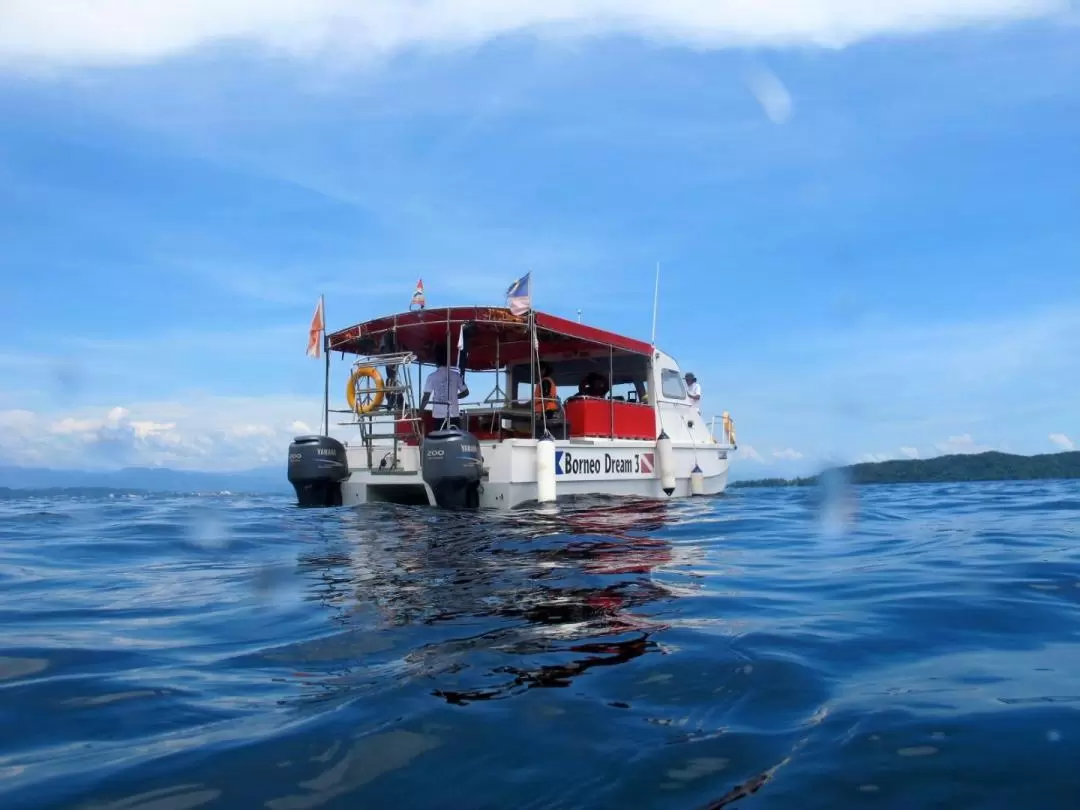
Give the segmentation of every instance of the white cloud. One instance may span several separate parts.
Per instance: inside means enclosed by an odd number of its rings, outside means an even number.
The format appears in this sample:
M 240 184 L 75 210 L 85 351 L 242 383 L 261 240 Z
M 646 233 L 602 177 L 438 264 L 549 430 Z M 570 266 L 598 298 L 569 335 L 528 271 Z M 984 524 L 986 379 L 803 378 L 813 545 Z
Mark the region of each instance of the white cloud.
M 464 47 L 505 35 L 526 33 L 546 37 L 575 37 L 626 33 L 695 47 L 817 45 L 836 48 L 885 33 L 912 33 L 987 21 L 1011 20 L 1069 12 L 1068 0 L 880 0 L 827 0 L 748 3 L 737 0 L 499 0 L 366 0 L 220 0 L 214 3 L 193 3 L 188 0 L 7 0 L 0 8 L 0 61 L 41 63 L 66 66 L 149 63 L 201 47 L 228 42 L 254 45 L 292 56 L 331 54 L 349 60 L 375 59 L 411 47 Z
M 740 460 L 746 460 L 755 461 L 761 463 L 766 463 L 762 456 L 760 454 L 752 445 L 741 444 L 736 452 L 736 458 Z
M 974 441 L 970 433 L 957 436 L 950 436 L 946 441 L 935 444 L 935 448 L 939 450 L 942 454 L 962 454 L 981 453 L 995 449 L 988 445 L 981 444 Z
M 880 453 L 864 453 L 858 458 L 858 462 L 863 463 L 869 462 L 873 463 L 886 461 L 891 459 L 888 454 Z
M 918 448 L 909 446 L 899 447 L 901 455 L 912 460 L 918 458 L 920 454 Z
M 800 452 L 791 448 L 785 448 L 787 449 L 773 451 L 772 456 L 779 459 L 794 460 L 798 460 L 803 458 L 803 454 Z
M 1053 433 L 1048 436 L 1050 441 L 1064 450 L 1071 451 L 1075 449 L 1075 444 L 1068 436 L 1062 433 Z
M 127 406 L 84 408 L 68 413 L 51 413 L 22 410 L 0 411 L 0 463 L 68 469 L 160 465 L 178 469 L 239 470 L 281 462 L 293 435 L 312 432 L 308 423 L 295 417 L 319 415 L 322 403 L 314 398 L 272 397 L 202 397 L 183 403 L 165 401 L 138 403 Z

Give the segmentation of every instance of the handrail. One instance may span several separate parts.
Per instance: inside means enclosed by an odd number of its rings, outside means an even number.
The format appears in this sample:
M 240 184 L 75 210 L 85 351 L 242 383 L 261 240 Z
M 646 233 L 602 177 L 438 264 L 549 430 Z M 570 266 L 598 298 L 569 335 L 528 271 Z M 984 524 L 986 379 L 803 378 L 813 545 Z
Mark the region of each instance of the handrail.
M 724 411 L 721 417 L 723 438 L 723 444 L 737 450 L 737 443 L 735 425 L 734 420 L 727 411 Z M 715 414 L 710 418 L 710 433 L 715 444 L 721 444 L 716 437 L 716 422 L 717 418 Z
M 416 358 L 415 352 L 396 352 L 365 356 L 364 359 L 358 359 L 352 364 L 356 367 L 368 367 L 393 365 L 408 365 L 414 362 Z

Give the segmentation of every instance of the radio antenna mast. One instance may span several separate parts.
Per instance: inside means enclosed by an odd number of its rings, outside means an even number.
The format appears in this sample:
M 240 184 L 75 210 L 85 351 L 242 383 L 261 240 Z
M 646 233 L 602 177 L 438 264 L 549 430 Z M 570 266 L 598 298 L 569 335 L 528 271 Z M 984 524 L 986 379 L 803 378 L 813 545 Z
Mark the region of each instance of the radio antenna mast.
M 658 310 L 659 285 L 660 281 L 660 263 L 656 263 L 656 271 L 653 308 L 652 329 L 652 337 L 651 341 L 653 349 L 655 352 L 656 344 L 657 316 Z

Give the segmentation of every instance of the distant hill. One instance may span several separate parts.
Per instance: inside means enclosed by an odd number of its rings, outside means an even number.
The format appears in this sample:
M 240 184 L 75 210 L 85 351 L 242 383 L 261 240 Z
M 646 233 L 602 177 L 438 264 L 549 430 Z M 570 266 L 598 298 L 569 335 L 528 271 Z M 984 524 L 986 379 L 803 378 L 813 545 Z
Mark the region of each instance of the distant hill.
M 12 466 L 0 466 L 0 488 L 9 488 L 14 490 L 85 489 L 121 491 L 170 492 L 218 492 L 223 491 L 255 493 L 287 493 L 293 491 L 286 478 L 285 463 L 279 466 L 223 473 L 174 470 L 166 468 L 146 468 L 132 467 L 110 471 L 61 470 Z
M 898 460 L 856 464 L 834 469 L 843 471 L 852 484 L 897 483 L 931 483 L 1021 480 L 1080 479 L 1080 451 L 1025 456 L 990 451 L 977 454 L 955 454 L 926 459 Z M 732 482 L 729 487 L 807 486 L 817 484 L 818 475 L 806 478 L 788 479 L 775 478 Z

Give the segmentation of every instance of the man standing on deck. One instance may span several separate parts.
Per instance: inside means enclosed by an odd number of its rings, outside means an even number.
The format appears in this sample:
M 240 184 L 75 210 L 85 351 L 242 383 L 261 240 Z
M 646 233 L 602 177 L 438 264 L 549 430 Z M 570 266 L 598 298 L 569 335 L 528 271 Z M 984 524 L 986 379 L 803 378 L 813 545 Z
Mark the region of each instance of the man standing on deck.
M 436 422 L 440 423 L 449 416 L 448 425 L 459 426 L 459 399 L 468 396 L 469 391 L 458 369 L 446 366 L 446 350 L 437 351 L 437 368 L 425 381 L 424 391 L 419 409 L 422 413 L 430 401 L 432 405 L 432 415 Z
M 700 407 L 702 395 L 701 388 L 694 374 L 688 371 L 684 376 L 684 380 L 686 385 L 687 395 L 692 405 L 696 407 Z

